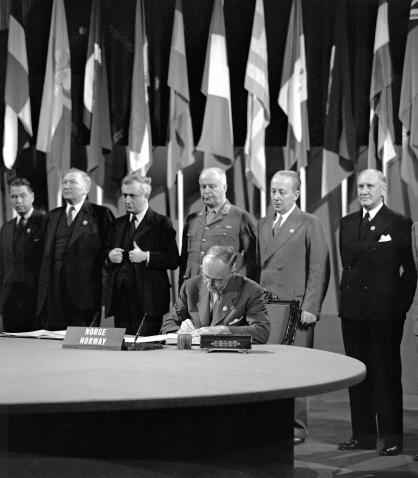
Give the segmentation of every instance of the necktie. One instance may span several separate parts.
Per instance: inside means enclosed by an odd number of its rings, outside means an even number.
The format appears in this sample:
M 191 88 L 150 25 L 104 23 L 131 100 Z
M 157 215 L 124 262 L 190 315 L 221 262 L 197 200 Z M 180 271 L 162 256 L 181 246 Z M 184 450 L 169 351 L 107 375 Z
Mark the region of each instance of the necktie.
M 22 232 L 24 229 L 26 225 L 26 221 L 27 222 L 24 216 L 22 215 L 19 220 L 17 224 L 17 230 L 20 232 Z
M 277 236 L 278 233 L 282 223 L 283 219 L 284 218 L 280 215 L 279 214 L 278 219 L 273 225 L 272 232 L 273 236 Z
M 130 245 L 132 243 L 136 228 L 136 216 L 133 214 L 132 213 L 129 225 L 129 241 Z
M 216 211 L 213 209 L 209 209 L 206 214 L 206 221 L 207 225 L 211 224 L 216 214 Z
M 362 219 L 360 226 L 360 237 L 364 236 L 367 232 L 369 229 L 370 216 L 369 212 L 366 212 L 366 213 Z
M 69 209 L 67 216 L 67 226 L 70 226 L 73 221 L 74 217 L 73 213 L 75 212 L 75 209 L 72 205 Z
M 219 303 L 219 294 L 217 293 L 211 293 L 210 304 L 210 323 L 212 323 L 212 322 L 215 317 L 217 309 L 217 307 Z

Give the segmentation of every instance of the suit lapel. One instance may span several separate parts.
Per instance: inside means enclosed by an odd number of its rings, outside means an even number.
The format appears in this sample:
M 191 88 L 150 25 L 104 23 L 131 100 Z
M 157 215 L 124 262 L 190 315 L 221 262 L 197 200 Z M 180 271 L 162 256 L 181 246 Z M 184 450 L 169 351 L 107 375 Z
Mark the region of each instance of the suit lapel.
M 218 325 L 224 322 L 228 315 L 231 315 L 235 308 L 235 305 L 238 299 L 239 292 L 236 290 L 226 290 L 220 297 L 219 302 L 215 310 L 216 311 L 213 315 L 213 317 L 211 325 L 213 326 Z
M 370 223 L 367 233 L 363 236 L 358 238 L 358 241 L 354 250 L 353 258 L 355 259 L 367 252 L 379 239 L 382 234 L 387 230 L 391 222 L 390 214 L 384 205 L 371 222 Z M 362 216 L 362 212 L 361 210 L 356 221 L 353 221 L 353 233 L 358 235 Z
M 10 259 L 15 257 L 14 250 L 14 233 L 16 226 L 16 218 L 13 222 L 6 224 L 5 229 L 5 239 L 4 243 L 6 246 L 6 257 L 10 258 Z
M 55 238 L 58 225 L 60 219 L 63 213 L 65 215 L 65 206 L 61 207 L 61 208 L 54 210 L 52 214 L 49 215 L 49 230 L 46 238 L 45 249 L 48 253 L 54 251 L 54 247 L 53 243 Z
M 94 214 L 93 209 L 89 202 L 86 200 L 74 220 L 73 228 L 71 236 L 68 245 L 69 246 L 71 245 L 77 240 L 87 231 L 91 229 L 91 223 L 94 222 Z
M 266 242 L 265 254 L 263 260 L 263 262 L 269 258 L 291 238 L 297 230 L 301 227 L 303 223 L 303 219 L 300 210 L 296 207 L 281 227 L 280 226 L 279 233 L 275 236 L 273 238 L 270 227 L 270 232 L 271 238 L 269 242 Z M 272 219 L 271 222 L 269 221 L 270 226 L 272 226 Z
M 36 231 L 38 230 L 39 226 L 36 219 L 36 214 L 34 210 L 31 216 L 28 220 L 26 225 L 24 229 L 24 234 L 23 234 L 21 242 L 22 246 L 22 250 L 24 250 L 25 245 L 29 242 Z
M 134 238 L 134 240 L 138 240 L 150 230 L 154 221 L 154 213 L 152 209 L 148 207 L 148 208 L 144 217 L 141 222 L 138 226 L 135 231 Z

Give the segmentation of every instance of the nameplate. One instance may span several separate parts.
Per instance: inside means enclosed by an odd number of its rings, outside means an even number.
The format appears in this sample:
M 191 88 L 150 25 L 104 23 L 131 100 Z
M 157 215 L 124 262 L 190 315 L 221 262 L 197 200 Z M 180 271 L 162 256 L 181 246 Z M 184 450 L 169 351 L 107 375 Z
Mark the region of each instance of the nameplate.
M 234 335 L 226 334 L 214 335 L 204 334 L 200 336 L 200 348 L 207 352 L 216 351 L 234 351 L 248 353 L 251 348 L 251 342 L 252 344 L 251 336 L 245 335 Z
M 126 328 L 114 328 L 92 327 L 68 327 L 62 346 L 64 348 L 70 348 L 96 350 L 121 350 Z

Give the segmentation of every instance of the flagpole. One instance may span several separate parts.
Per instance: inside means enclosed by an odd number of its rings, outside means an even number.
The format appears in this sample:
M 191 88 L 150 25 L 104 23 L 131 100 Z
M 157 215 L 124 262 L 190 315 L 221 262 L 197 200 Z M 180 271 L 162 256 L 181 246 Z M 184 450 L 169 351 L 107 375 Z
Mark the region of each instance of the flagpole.
M 304 167 L 300 168 L 299 173 L 301 184 L 300 198 L 301 210 L 305 212 L 306 212 L 306 169 L 307 168 Z
M 178 235 L 179 233 L 178 241 L 179 251 L 181 251 L 182 247 L 183 228 L 184 224 L 184 203 L 183 196 L 184 192 L 183 171 L 179 170 L 177 173 L 177 195 L 178 217 Z
M 260 217 L 265 217 L 266 215 L 266 202 L 267 204 L 266 195 L 266 191 L 260 190 Z
M 342 217 L 346 216 L 348 213 L 348 178 L 344 178 L 341 183 L 341 213 Z

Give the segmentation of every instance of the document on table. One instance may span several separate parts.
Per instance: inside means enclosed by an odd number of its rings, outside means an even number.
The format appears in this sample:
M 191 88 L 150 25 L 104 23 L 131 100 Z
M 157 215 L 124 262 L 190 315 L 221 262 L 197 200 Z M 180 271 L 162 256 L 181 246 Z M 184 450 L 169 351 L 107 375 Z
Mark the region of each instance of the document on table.
M 140 336 L 136 338 L 136 343 L 159 342 L 165 341 L 169 345 L 177 345 L 177 333 L 167 333 L 169 334 L 164 334 L 149 336 Z M 126 343 L 134 343 L 135 335 L 125 335 L 124 339 Z M 192 345 L 200 345 L 200 336 L 196 336 L 192 338 Z
M 25 332 L 0 332 L 0 336 L 8 337 L 27 338 L 34 338 L 47 339 L 62 340 L 65 338 L 66 330 L 55 331 L 51 331 L 43 329 L 38 330 Z

